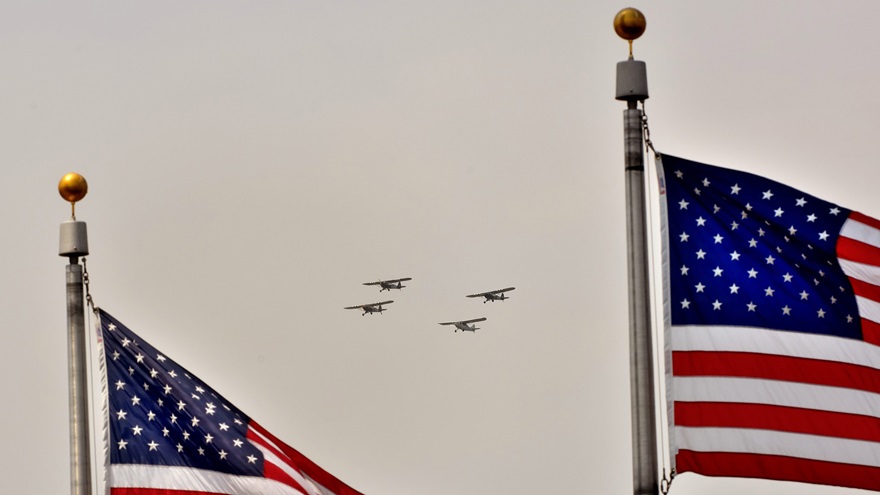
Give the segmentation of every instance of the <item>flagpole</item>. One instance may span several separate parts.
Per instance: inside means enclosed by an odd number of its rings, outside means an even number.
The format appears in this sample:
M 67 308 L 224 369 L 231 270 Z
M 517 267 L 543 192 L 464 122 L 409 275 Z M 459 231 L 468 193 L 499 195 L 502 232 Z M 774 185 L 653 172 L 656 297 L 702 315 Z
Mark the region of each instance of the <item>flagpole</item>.
M 71 203 L 71 219 L 62 223 L 60 229 L 59 255 L 68 257 L 69 263 L 66 267 L 66 274 L 69 380 L 70 469 L 71 495 L 92 495 L 91 478 L 90 439 L 88 416 L 88 395 L 83 274 L 82 266 L 78 263 L 79 257 L 88 255 L 88 247 L 86 223 L 75 220 L 75 203 L 83 198 L 87 192 L 87 183 L 80 174 L 71 173 L 64 176 L 58 184 L 59 192 L 63 198 Z
M 658 466 L 658 453 L 656 433 L 656 409 L 654 391 L 653 347 L 649 309 L 650 304 L 646 210 L 645 205 L 644 150 L 642 122 L 642 112 L 636 105 L 648 98 L 646 68 L 645 62 L 633 60 L 632 42 L 643 33 L 646 25 L 644 16 L 637 9 L 629 8 L 620 11 L 614 19 L 615 32 L 629 43 L 630 52 L 628 60 L 617 63 L 617 84 L 616 99 L 626 101 L 628 107 L 624 112 L 624 157 L 626 188 L 627 242 L 628 247 L 630 371 L 633 457 L 633 495 L 657 495 L 659 491 Z

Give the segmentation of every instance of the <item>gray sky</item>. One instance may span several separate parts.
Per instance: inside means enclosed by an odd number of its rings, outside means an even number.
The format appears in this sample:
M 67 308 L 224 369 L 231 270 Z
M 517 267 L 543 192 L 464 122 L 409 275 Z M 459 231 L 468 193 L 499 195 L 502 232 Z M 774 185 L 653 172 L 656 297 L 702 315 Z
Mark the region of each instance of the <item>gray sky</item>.
M 625 4 L 607 1 L 329 1 L 325 2 L 139 1 L 42 2 L 6 0 L 0 7 L 0 132 L 4 179 L 0 316 L 4 333 L 0 354 L 1 476 L 7 493 L 65 493 L 68 489 L 68 423 L 64 259 L 57 257 L 58 225 L 70 215 L 55 186 L 62 175 L 75 169 L 88 179 L 91 191 L 76 211 L 89 227 L 91 289 L 97 303 L 283 439 L 366 495 L 631 493 L 630 434 L 621 102 L 614 101 L 615 64 L 627 57 L 626 44 L 613 33 L 612 18 Z M 876 150 L 880 40 L 872 32 L 880 4 L 870 1 L 761 2 L 654 1 L 638 6 L 648 18 L 647 32 L 635 45 L 636 58 L 647 61 L 650 92 L 647 109 L 657 150 L 704 162 L 758 173 L 874 216 L 880 215 Z M 672 494 L 856 494 L 855 490 L 750 480 L 711 479 L 689 474 L 676 478 Z M 414 279 L 383 315 L 364 316 L 341 308 L 387 298 L 361 283 L 406 275 Z M 484 305 L 465 294 L 516 285 L 509 301 Z M 456 333 L 436 322 L 487 316 L 477 334 Z

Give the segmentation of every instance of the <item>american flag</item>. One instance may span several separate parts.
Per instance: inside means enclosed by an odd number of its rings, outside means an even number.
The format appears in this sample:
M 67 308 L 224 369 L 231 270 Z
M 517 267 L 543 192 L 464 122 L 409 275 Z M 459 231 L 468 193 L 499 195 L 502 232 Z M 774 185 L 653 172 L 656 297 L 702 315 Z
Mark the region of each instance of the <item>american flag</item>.
M 661 194 L 666 197 L 663 213 L 667 327 L 672 363 L 667 392 L 672 403 L 670 441 L 677 473 L 691 471 L 705 475 L 761 478 L 880 490 L 880 239 L 880 221 L 759 176 L 702 164 L 666 155 L 658 161 Z
M 106 369 L 109 440 L 109 479 L 110 495 L 190 495 L 213 494 L 244 495 L 356 495 L 360 494 L 275 437 L 247 416 L 205 383 L 146 342 L 105 311 L 99 310 Z

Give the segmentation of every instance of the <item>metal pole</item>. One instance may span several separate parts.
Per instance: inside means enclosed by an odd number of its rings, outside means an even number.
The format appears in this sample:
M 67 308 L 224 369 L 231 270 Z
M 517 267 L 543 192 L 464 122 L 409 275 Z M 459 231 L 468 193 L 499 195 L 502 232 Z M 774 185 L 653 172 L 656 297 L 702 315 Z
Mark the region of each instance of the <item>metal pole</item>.
M 653 351 L 650 315 L 650 298 L 646 210 L 645 205 L 645 175 L 642 112 L 636 105 L 648 98 L 646 67 L 644 62 L 634 60 L 632 54 L 632 42 L 643 34 L 646 26 L 645 17 L 636 9 L 629 8 L 619 11 L 613 24 L 618 35 L 629 42 L 630 52 L 629 59 L 617 64 L 617 85 L 616 99 L 628 102 L 624 114 L 624 163 L 625 167 L 629 294 L 629 315 L 630 367 L 633 463 L 633 495 L 658 495 L 660 486 L 657 435 Z
M 71 264 L 66 265 L 66 279 L 68 334 L 70 431 L 71 495 L 91 495 L 90 429 L 88 419 L 88 397 L 84 303 L 83 276 L 82 266 L 78 264 L 76 257 L 71 257 Z
M 78 263 L 79 257 L 89 254 L 86 223 L 75 220 L 75 203 L 85 196 L 88 188 L 85 179 L 78 174 L 72 173 L 64 176 L 59 183 L 59 192 L 64 199 L 71 202 L 71 219 L 62 223 L 60 227 L 59 255 L 69 258 L 66 272 L 67 319 L 68 327 L 69 399 L 70 457 L 70 473 L 71 495 L 92 495 L 91 473 L 90 436 L 88 409 L 88 395 L 83 267 Z
M 659 493 L 658 466 L 658 455 L 656 433 L 654 385 L 653 347 L 649 307 L 650 302 L 644 180 L 644 164 L 642 130 L 642 112 L 633 105 L 624 112 L 624 134 L 628 247 L 630 371 L 633 456 L 633 486 L 635 495 L 655 495 Z

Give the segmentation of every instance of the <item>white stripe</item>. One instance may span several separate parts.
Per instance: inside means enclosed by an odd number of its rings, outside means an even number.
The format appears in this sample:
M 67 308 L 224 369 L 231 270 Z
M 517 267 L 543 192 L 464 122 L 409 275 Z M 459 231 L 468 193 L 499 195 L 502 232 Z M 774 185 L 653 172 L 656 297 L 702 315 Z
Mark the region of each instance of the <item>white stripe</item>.
M 859 311 L 861 317 L 872 321 L 876 323 L 880 323 L 880 303 L 861 296 L 856 296 L 856 300 Z
M 880 347 L 857 340 L 833 336 L 802 333 L 751 327 L 687 325 L 689 326 L 672 326 L 673 340 L 673 351 L 723 351 L 771 354 L 854 364 L 880 370 Z
M 849 277 L 875 285 L 880 285 L 880 267 L 839 258 L 839 262 L 844 273 Z
M 709 402 L 763 404 L 819 410 L 876 417 L 880 418 L 880 394 L 847 388 L 754 378 L 689 376 L 678 376 L 673 379 L 675 400 L 685 402 Z
M 680 448 L 703 452 L 725 452 L 775 455 L 849 464 L 880 467 L 880 444 L 874 442 L 777 431 L 745 429 L 676 427 L 675 432 Z
M 122 464 L 115 464 L 110 466 L 110 487 L 130 487 L 198 491 L 212 493 L 242 495 L 301 495 L 302 492 L 280 482 L 261 477 L 234 475 L 201 469 L 173 466 L 165 466 Z
M 849 218 L 844 223 L 840 231 L 840 236 L 850 238 L 876 247 L 880 247 L 880 229 L 868 225 Z

